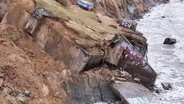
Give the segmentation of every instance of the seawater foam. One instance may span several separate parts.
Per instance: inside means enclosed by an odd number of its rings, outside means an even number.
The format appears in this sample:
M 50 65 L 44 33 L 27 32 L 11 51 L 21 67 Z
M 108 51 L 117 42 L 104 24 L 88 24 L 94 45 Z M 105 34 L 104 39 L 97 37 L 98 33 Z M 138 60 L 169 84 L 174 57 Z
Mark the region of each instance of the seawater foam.
M 171 2 L 167 4 L 159 5 L 151 9 L 151 12 L 146 14 L 142 20 L 138 21 L 138 25 L 137 27 L 138 31 L 142 32 L 147 39 L 148 41 L 148 60 L 150 64 L 153 68 L 158 74 L 158 76 L 156 82 L 156 86 L 161 88 L 161 82 L 168 82 L 172 84 L 173 88 L 173 89 L 168 91 L 164 91 L 160 94 L 153 98 L 152 102 L 150 103 L 155 104 L 184 104 L 184 70 L 183 72 L 184 66 L 184 2 L 180 2 L 180 0 L 171 0 Z M 176 38 L 177 42 L 175 45 L 163 45 L 163 40 L 168 37 Z M 163 19 L 162 16 L 166 16 Z

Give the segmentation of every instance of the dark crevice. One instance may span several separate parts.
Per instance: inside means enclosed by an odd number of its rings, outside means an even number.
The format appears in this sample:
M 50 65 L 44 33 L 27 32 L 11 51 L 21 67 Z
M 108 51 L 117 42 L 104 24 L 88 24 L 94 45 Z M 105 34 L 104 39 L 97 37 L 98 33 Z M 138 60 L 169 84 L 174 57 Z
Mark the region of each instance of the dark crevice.
M 100 93 L 101 100 L 103 103 L 104 99 L 103 101 L 103 96 L 100 84 L 99 82 L 98 85 Z

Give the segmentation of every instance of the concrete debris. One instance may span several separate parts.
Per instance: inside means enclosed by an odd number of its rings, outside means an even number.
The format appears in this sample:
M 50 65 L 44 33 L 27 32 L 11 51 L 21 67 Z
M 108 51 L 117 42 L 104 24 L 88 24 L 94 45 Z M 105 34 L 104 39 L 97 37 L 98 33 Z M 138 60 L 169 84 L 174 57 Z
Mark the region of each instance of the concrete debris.
M 34 10 L 33 15 L 33 16 L 37 18 L 38 19 L 43 19 L 45 17 L 54 17 L 53 13 L 51 12 L 52 11 L 45 7 L 38 7 Z
M 135 31 L 137 26 L 137 22 L 136 22 L 132 20 L 123 19 L 120 23 L 121 24 L 119 25 L 132 30 Z
M 54 18 L 54 16 L 52 12 L 47 8 L 43 7 L 37 7 L 33 12 L 32 16 L 31 17 L 27 23 L 24 30 L 29 34 L 32 35 L 34 35 L 34 33 L 37 27 L 41 21 L 42 18 L 43 20 L 45 16 L 46 17 Z
M 154 95 L 152 92 L 151 92 L 146 88 L 142 85 L 130 82 L 120 82 L 122 83 L 114 84 L 113 86 L 113 90 L 115 94 L 121 98 L 122 102 L 125 102 L 129 104 L 148 104 L 151 100 Z

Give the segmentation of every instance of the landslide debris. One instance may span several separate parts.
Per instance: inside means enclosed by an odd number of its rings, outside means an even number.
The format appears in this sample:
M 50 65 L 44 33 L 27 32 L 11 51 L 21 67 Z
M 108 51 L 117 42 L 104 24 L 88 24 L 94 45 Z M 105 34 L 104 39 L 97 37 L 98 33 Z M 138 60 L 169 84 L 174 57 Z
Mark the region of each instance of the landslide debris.
M 117 19 L 108 19 L 112 22 L 108 23 L 103 19 L 107 18 L 103 15 L 100 16 L 96 13 L 83 10 L 75 5 L 67 7 L 61 6 L 65 5 L 65 1 L 61 2 L 58 0 L 9 0 L 4 0 L 0 2 L 0 22 L 1 20 L 0 29 L 0 99 L 0 103 L 5 104 L 19 104 L 23 103 L 34 104 L 83 104 L 87 103 L 92 104 L 101 101 L 109 102 L 113 103 L 120 99 L 115 96 L 111 89 L 111 79 L 120 76 L 117 70 L 113 70 L 107 67 L 103 67 L 98 69 L 90 69 L 93 71 L 87 71 L 80 74 L 72 74 L 68 65 L 58 58 L 61 53 L 59 53 L 62 46 L 61 39 L 65 38 L 73 44 L 81 47 L 89 51 L 100 51 L 106 40 L 111 39 L 114 35 L 118 33 L 128 38 L 133 45 L 138 44 L 143 47 L 146 47 L 146 40 L 141 33 L 122 28 L 117 25 Z M 51 10 L 55 17 L 56 18 L 50 18 L 46 17 L 42 20 L 40 20 L 38 26 L 32 34 L 27 34 L 24 30 L 27 24 L 32 17 L 32 14 L 36 7 L 45 7 Z M 111 17 L 116 17 L 120 14 L 112 14 L 117 11 L 111 8 L 112 1 L 109 0 L 110 4 L 106 4 L 110 10 L 106 9 L 110 12 Z M 120 16 L 126 16 L 126 12 L 122 9 Z M 70 0 L 71 4 L 75 3 L 75 0 Z M 138 2 L 137 6 L 142 6 Z M 54 43 L 49 46 L 49 42 Z M 98 8 L 93 11 L 97 12 Z M 144 5 L 143 9 L 139 9 L 144 11 Z M 113 25 L 117 26 L 115 29 Z M 71 51 L 65 50 L 68 52 L 73 52 Z M 125 1 L 129 3 L 129 0 Z M 60 6 L 59 1 L 62 5 Z M 143 53 L 147 50 L 145 49 Z

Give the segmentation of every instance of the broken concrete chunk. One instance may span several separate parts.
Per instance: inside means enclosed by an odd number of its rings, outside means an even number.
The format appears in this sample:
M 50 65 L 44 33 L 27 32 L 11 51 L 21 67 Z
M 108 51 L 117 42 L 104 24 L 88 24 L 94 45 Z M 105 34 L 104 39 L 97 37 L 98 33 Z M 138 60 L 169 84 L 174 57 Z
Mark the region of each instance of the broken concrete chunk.
M 146 88 L 142 85 L 136 83 L 128 82 L 121 82 L 121 84 L 114 84 L 113 87 L 113 92 L 118 96 L 121 98 L 122 102 L 126 101 L 129 104 L 150 104 L 148 103 L 152 100 L 150 99 L 155 95 Z
M 166 82 L 162 82 L 161 84 L 163 88 L 163 89 L 168 90 L 172 89 L 172 88 L 171 84 Z
M 37 19 L 41 19 L 45 16 L 46 17 L 54 17 L 53 13 L 52 12 L 52 11 L 45 7 L 38 7 L 34 10 L 33 14 Z
M 41 21 L 41 19 L 43 19 L 45 17 L 49 17 L 53 18 L 54 16 L 52 12 L 47 8 L 43 7 L 37 7 L 34 11 L 31 17 L 26 25 L 24 30 L 25 30 L 28 34 L 33 35 L 35 31 L 37 28 L 37 27 Z
M 79 73 L 90 68 L 97 67 L 103 58 L 104 52 L 100 50 L 94 51 L 96 52 L 87 50 L 80 46 L 74 41 L 70 39 L 68 39 L 68 36 L 67 36 L 61 32 L 58 32 L 55 28 L 50 26 L 51 25 L 44 24 L 37 18 L 34 17 L 36 16 L 32 16 L 27 24 L 25 28 L 25 31 L 31 35 L 36 37 L 37 41 L 37 42 L 41 48 L 42 48 L 48 53 L 54 57 L 58 59 L 59 59 L 63 60 L 66 65 L 68 65 L 71 72 L 75 73 Z M 42 28 L 38 28 L 38 26 L 40 27 L 44 27 Z M 42 20 L 45 21 L 46 19 Z M 45 13 L 40 13 L 43 14 Z M 38 34 L 40 35 L 35 35 Z
M 43 47 L 47 53 L 48 52 L 51 55 L 59 59 L 63 60 L 65 64 L 69 66 L 69 70 L 70 69 L 72 73 L 79 73 L 90 68 L 97 67 L 101 61 L 104 53 L 102 51 L 98 51 L 94 52 L 92 51 L 90 52 L 77 45 L 77 44 L 72 41 L 71 41 L 64 36 L 64 34 L 56 32 L 54 29 L 50 28 L 50 32 L 49 30 L 47 34 L 44 35 L 51 34 L 52 34 L 47 37 L 47 40 L 43 40 L 46 42 L 44 47 L 43 45 Z M 47 31 L 47 28 L 43 28 L 46 29 L 41 31 Z M 39 37 L 37 38 L 41 38 L 43 37 Z
M 135 31 L 137 26 L 137 22 L 136 22 L 132 20 L 123 19 L 120 23 L 121 24 L 119 25 L 124 27 Z
M 39 20 L 32 16 L 29 20 L 27 24 L 26 25 L 24 30 L 30 35 L 33 35 L 39 23 Z

